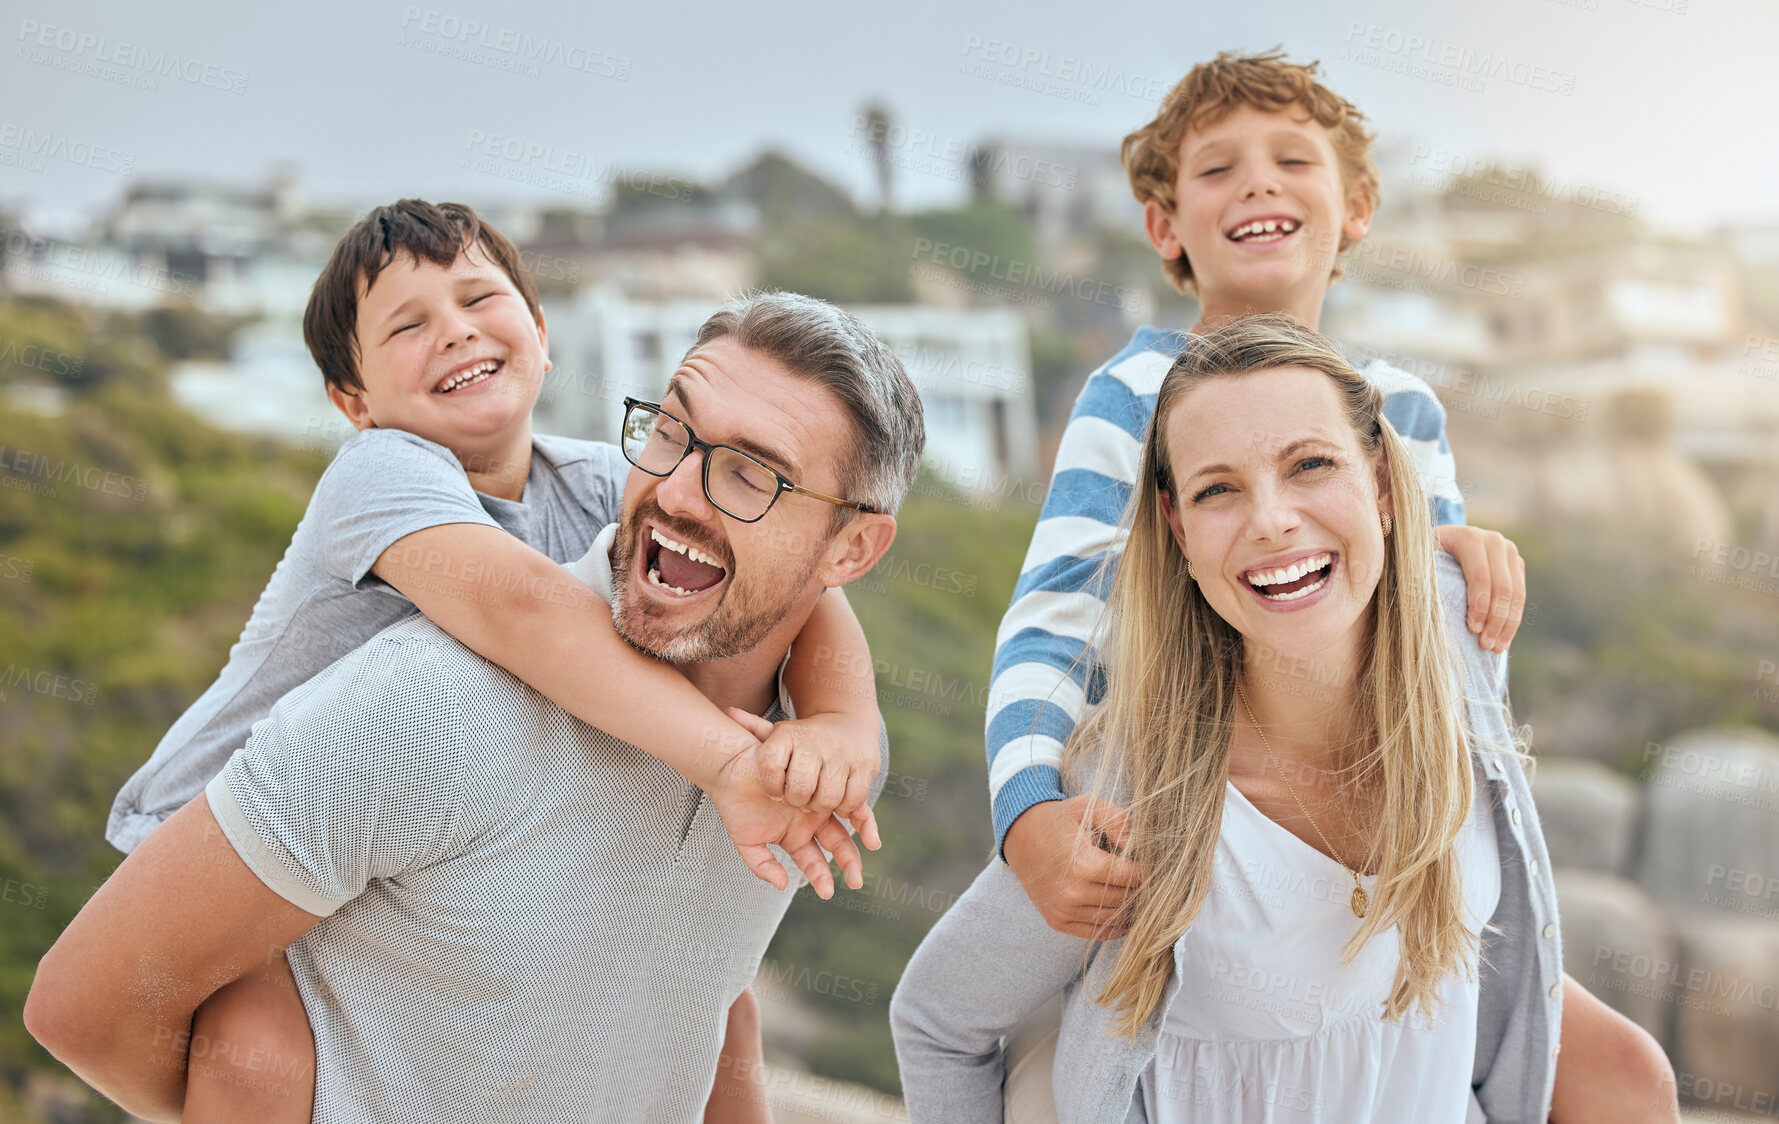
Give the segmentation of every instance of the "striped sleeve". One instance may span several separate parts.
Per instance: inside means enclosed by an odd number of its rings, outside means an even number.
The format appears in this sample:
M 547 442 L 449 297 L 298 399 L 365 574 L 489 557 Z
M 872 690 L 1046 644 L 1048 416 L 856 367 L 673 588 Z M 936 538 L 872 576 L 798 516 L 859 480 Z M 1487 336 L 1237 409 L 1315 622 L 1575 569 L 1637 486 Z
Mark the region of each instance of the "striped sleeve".
M 1036 803 L 1064 799 L 1059 768 L 1063 744 L 1087 709 L 1104 695 L 1104 674 L 1091 643 L 1125 537 L 1121 524 L 1134 484 L 1156 393 L 1177 349 L 1177 339 L 1148 330 L 1090 377 L 1076 403 L 1057 454 L 1051 485 L 1009 607 L 997 635 L 986 722 L 989 786 L 997 852 L 1004 854 L 1005 834 L 1018 817 Z M 1372 361 L 1362 372 L 1385 394 L 1385 414 L 1409 448 L 1426 488 L 1434 524 L 1463 524 L 1466 513 L 1445 428 L 1445 410 L 1425 382 L 1382 361 Z M 1110 554 L 1112 562 L 1100 581 L 1101 567 Z
M 1139 333 L 1130 346 L 1089 378 L 1075 405 L 1058 451 L 1051 484 L 1010 605 L 997 635 L 986 722 L 990 793 L 998 852 L 1013 821 L 1034 804 L 1063 798 L 1059 768 L 1062 746 L 1087 707 L 1103 696 L 1103 675 L 1091 644 L 1110 585 L 1094 581 L 1109 553 L 1115 558 L 1123 546 L 1122 518 L 1132 490 L 1157 389 L 1172 360 L 1166 335 Z
M 1430 387 L 1418 377 L 1377 359 L 1366 365 L 1361 373 L 1385 395 L 1384 413 L 1408 448 L 1414 460 L 1429 500 L 1433 525 L 1465 524 L 1466 520 L 1464 500 L 1457 479 L 1455 462 L 1445 430 L 1446 415 L 1444 408 Z

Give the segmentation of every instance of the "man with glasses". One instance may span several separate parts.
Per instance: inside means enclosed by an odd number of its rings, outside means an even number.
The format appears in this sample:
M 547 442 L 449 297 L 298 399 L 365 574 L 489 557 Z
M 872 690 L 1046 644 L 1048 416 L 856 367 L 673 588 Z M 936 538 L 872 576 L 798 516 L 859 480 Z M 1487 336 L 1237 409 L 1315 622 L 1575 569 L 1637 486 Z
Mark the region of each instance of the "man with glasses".
M 751 979 L 796 885 L 778 891 L 752 875 L 729 838 L 780 838 L 722 820 L 705 795 L 656 758 L 578 721 L 420 616 L 394 625 L 281 700 L 209 788 L 149 837 L 84 909 L 40 968 L 82 995 L 135 995 L 100 1032 L 139 1051 L 183 1055 L 192 1012 L 155 995 L 154 981 L 208 966 L 221 984 L 286 945 L 314 1029 L 316 1120 L 697 1120 L 706 1109 L 729 1007 Z M 757 737 L 791 710 L 778 672 L 821 592 L 864 575 L 888 548 L 925 441 L 919 397 L 893 353 L 851 316 L 817 299 L 772 293 L 728 305 L 707 321 L 660 403 L 629 402 L 621 446 L 631 463 L 620 519 L 571 570 L 596 591 L 610 591 L 617 630 L 634 646 L 668 661 Z M 807 815 L 781 856 L 808 875 L 825 869 L 828 851 L 859 885 L 859 851 L 839 819 Z M 726 768 L 756 769 L 751 750 Z
M 705 530 L 688 527 L 651 498 L 620 526 L 615 550 L 614 617 L 620 634 L 639 647 L 677 663 L 730 658 L 757 645 L 783 618 L 787 591 L 805 589 L 822 557 L 785 549 L 782 539 L 758 565 L 732 578 L 734 548 L 727 539 L 711 540 Z M 830 524 L 843 527 L 857 512 L 873 513 L 871 503 L 844 500 L 794 483 L 773 464 L 788 465 L 786 457 L 754 438 L 738 437 L 749 449 L 701 441 L 687 421 L 706 394 L 700 382 L 720 357 L 730 358 L 740 345 L 719 338 L 706 347 L 696 347 L 670 381 L 664 405 L 627 398 L 621 445 L 627 460 L 647 474 L 672 479 L 686 461 L 699 453 L 698 481 L 706 504 L 729 518 L 715 526 L 760 524 L 786 494 L 801 495 L 835 507 Z M 788 554 L 801 555 L 801 562 L 787 568 Z

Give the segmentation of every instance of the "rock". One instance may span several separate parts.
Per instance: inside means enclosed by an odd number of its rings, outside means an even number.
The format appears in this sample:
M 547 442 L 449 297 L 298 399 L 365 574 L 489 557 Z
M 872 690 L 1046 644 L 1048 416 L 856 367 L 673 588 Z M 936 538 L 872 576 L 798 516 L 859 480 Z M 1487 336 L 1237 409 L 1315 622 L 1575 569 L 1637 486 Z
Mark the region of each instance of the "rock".
M 1683 1103 L 1714 1108 L 1779 1112 L 1779 924 L 1756 919 L 1701 915 L 1679 921 L 1680 965 L 1669 984 L 1675 1011 L 1673 1057 Z
M 1669 921 L 1638 885 L 1617 874 L 1558 866 L 1554 871 L 1561 919 L 1565 971 L 1597 997 L 1651 1033 L 1672 1057 L 1670 1038 L 1670 1005 L 1666 1000 L 1667 986 L 1661 981 L 1675 973 L 1678 958 L 1675 938 Z M 1549 819 L 1541 804 L 1540 819 Z
M 1639 801 L 1637 785 L 1597 762 L 1578 759 L 1541 756 L 1532 775 L 1532 788 L 1553 867 L 1595 870 L 1623 875 L 1628 869 Z
M 1643 750 L 1645 788 L 1635 877 L 1655 902 L 1671 911 L 1701 910 L 1768 920 L 1779 919 L 1779 738 L 1758 729 L 1737 727 L 1696 730 L 1664 743 L 1648 742 Z

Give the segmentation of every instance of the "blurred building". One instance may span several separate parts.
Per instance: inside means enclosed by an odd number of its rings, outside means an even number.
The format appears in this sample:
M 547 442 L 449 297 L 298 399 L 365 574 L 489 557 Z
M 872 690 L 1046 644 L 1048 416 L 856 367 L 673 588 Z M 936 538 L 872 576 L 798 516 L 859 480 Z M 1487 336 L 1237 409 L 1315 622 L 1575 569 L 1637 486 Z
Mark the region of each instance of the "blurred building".
M 282 170 L 257 183 L 232 182 L 194 177 L 165 177 L 133 180 L 116 206 L 98 222 L 95 233 L 103 240 L 141 258 L 156 255 L 169 269 L 206 283 L 215 271 L 284 247 L 288 230 L 294 225 L 299 205 L 294 176 Z
M 1721 227 L 1717 234 L 1743 262 L 1779 277 L 1779 222 L 1765 221 L 1737 222 Z
M 1762 539 L 1779 539 L 1779 505 L 1765 499 L 1779 474 L 1779 345 L 1751 348 L 1741 265 L 1723 239 L 1689 241 L 1653 235 L 1634 219 L 1636 201 L 1620 192 L 1541 179 L 1535 171 L 1472 162 L 1467 175 L 1432 178 L 1417 173 L 1391 185 L 1369 237 L 1343 257 L 1346 277 L 1330 290 L 1321 327 L 1361 357 L 1381 356 L 1426 380 L 1446 405 L 1462 478 L 1489 483 L 1469 495 L 1476 518 L 1503 525 L 1591 516 L 1654 532 L 1665 525 L 1677 541 L 1724 537 L 1744 518 L 1758 522 Z
M 1142 230 L 1142 209 L 1133 196 L 1115 147 L 1071 145 L 1036 139 L 990 138 L 980 143 L 971 153 L 971 171 L 975 188 L 1007 203 L 1026 218 L 1037 244 L 1050 251 L 1106 230 Z
M 753 206 L 735 199 L 677 201 L 670 204 L 627 208 L 612 214 L 558 211 L 546 213 L 534 234 L 518 241 L 521 257 L 541 292 L 557 295 L 608 284 L 636 296 L 662 300 L 682 298 L 719 302 L 753 286 L 757 277 L 754 252 L 759 218 Z
M 301 198 L 292 172 L 280 168 L 258 182 L 167 176 L 133 180 L 118 201 L 83 232 L 40 231 L 10 224 L 0 266 L 0 282 L 8 291 L 47 296 L 103 307 L 138 309 L 186 303 L 225 315 L 299 319 L 317 273 L 353 216 L 342 212 L 312 208 Z
M 990 491 L 1036 474 L 1037 425 L 1024 320 L 1006 309 L 949 309 L 907 305 L 859 307 L 851 310 L 895 350 L 921 394 L 927 433 L 927 464 L 944 479 L 965 490 Z M 717 303 L 707 299 L 657 299 L 631 295 L 610 284 L 588 288 L 569 300 L 546 305 L 554 367 L 546 377 L 537 412 L 538 430 L 607 441 L 615 439 L 626 396 L 659 401 L 670 377 Z

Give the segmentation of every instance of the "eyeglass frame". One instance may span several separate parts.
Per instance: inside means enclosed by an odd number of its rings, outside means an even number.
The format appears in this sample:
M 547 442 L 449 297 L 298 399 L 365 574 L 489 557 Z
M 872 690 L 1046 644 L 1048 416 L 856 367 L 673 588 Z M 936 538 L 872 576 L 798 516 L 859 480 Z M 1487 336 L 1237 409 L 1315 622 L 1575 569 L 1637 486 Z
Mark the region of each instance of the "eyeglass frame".
M 765 518 L 781 496 L 788 492 L 810 497 L 838 506 L 873 514 L 875 510 L 870 504 L 839 498 L 795 484 L 784 475 L 746 451 L 727 444 L 710 443 L 699 439 L 689 423 L 665 410 L 661 404 L 626 396 L 624 400 L 625 414 L 620 429 L 620 450 L 635 468 L 657 478 L 667 478 L 696 450 L 704 455 L 701 470 L 701 485 L 704 497 L 715 508 L 738 522 L 753 523 Z M 759 516 L 749 519 L 738 516 L 716 501 L 710 492 L 709 479 L 711 453 L 718 449 L 730 451 L 769 472 L 777 481 L 777 488 Z M 622 437 L 630 417 L 640 407 L 671 419 L 686 430 L 687 442 L 674 466 L 665 472 L 656 472 L 643 467 L 627 451 Z

